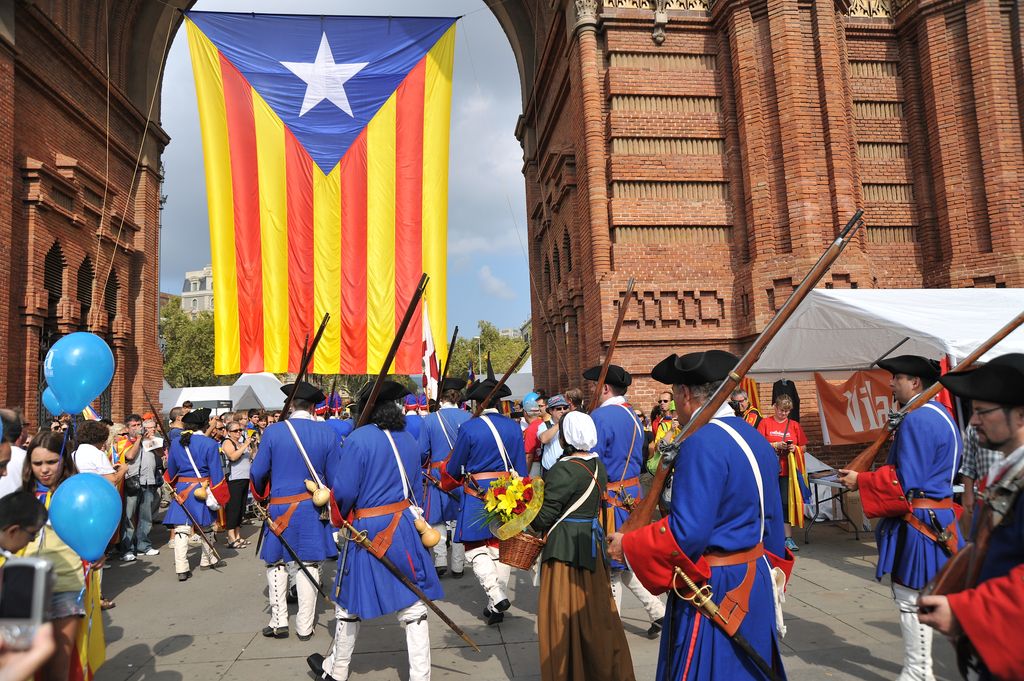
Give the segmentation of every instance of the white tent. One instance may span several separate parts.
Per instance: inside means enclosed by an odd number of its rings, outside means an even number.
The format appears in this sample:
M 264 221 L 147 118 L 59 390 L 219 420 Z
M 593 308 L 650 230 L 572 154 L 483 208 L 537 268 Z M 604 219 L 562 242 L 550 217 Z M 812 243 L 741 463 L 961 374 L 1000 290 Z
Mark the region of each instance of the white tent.
M 866 368 L 883 356 L 915 354 L 937 359 L 947 355 L 955 361 L 961 360 L 1024 309 L 1024 289 L 865 289 L 817 290 L 812 291 L 770 344 L 750 372 L 759 380 L 779 378 L 808 379 L 817 371 L 835 377 Z M 982 362 L 1008 352 L 1024 352 L 1024 328 L 1019 328 L 983 357 Z
M 285 396 L 281 390 L 282 382 L 272 373 L 264 372 L 253 374 L 243 374 L 235 381 L 234 386 L 248 386 L 253 390 L 264 409 L 274 410 L 283 408 Z
M 182 405 L 183 401 L 190 400 L 195 408 L 207 407 L 217 414 L 227 411 L 255 408 L 264 409 L 264 405 L 250 386 L 236 384 L 228 386 L 207 386 L 180 388 L 165 388 L 160 391 L 160 401 L 166 413 L 173 407 Z

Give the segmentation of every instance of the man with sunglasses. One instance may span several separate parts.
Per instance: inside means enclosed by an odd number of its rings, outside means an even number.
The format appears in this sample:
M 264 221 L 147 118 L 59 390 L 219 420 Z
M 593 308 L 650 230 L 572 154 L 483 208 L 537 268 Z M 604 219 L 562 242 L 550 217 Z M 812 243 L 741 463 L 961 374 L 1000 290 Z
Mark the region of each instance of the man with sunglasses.
M 550 422 L 541 425 L 538 429 L 538 440 L 542 447 L 541 465 L 544 474 L 554 466 L 562 455 L 562 449 L 559 439 L 559 421 L 564 414 L 571 410 L 571 405 L 563 395 L 558 394 L 551 397 L 547 403 L 547 412 L 551 418 Z
M 859 489 L 865 515 L 881 519 L 875 528 L 879 556 L 875 578 L 879 580 L 887 573 L 891 576 L 893 596 L 899 611 L 904 648 L 903 669 L 897 681 L 930 681 L 934 678 L 932 658 L 932 631 L 919 621 L 917 601 L 920 591 L 963 544 L 958 528 L 952 486 L 960 466 L 963 448 L 960 432 L 946 407 L 934 399 L 905 415 L 895 428 L 895 435 L 885 466 L 869 472 L 839 471 L 840 480 L 850 491 Z M 897 403 L 905 405 L 940 378 L 939 362 L 921 356 L 903 355 L 880 360 L 877 365 L 892 374 L 890 385 Z
M 627 518 L 634 504 L 638 502 L 642 495 L 639 478 L 644 458 L 645 433 L 626 397 L 626 392 L 632 381 L 631 375 L 619 365 L 610 364 L 598 399 L 601 405 L 591 414 L 597 429 L 598 441 L 594 451 L 599 455 L 608 472 L 608 482 L 602 514 L 607 536 L 615 533 Z M 623 585 L 640 600 L 652 624 L 647 633 L 651 639 L 660 635 L 666 606 L 659 598 L 650 593 L 624 562 L 611 561 L 611 585 L 617 608 L 620 613 Z M 602 367 L 598 364 L 582 373 L 583 378 L 589 381 L 598 381 Z

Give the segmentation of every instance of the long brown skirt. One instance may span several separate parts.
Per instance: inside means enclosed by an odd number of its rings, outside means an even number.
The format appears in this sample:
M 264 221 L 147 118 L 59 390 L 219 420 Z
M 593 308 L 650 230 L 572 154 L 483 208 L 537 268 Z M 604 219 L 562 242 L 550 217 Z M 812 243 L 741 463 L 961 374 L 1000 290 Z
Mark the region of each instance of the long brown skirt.
M 635 681 L 632 661 L 622 625 L 613 599 L 607 567 L 599 557 L 594 572 L 552 559 L 542 564 L 538 619 L 541 676 L 544 681 Z

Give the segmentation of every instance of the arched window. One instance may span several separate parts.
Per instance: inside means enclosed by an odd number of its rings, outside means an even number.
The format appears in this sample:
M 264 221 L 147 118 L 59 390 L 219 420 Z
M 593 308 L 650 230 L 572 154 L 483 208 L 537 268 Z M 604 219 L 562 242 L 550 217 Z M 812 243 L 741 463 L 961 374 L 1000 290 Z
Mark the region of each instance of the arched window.
M 80 322 L 80 326 L 83 330 L 87 328 L 88 322 L 88 317 L 91 309 L 93 288 L 93 283 L 95 278 L 95 274 L 91 259 L 87 256 L 83 261 L 78 270 L 76 280 L 76 296 L 81 309 Z
M 194 297 L 191 301 L 191 308 L 192 312 L 194 312 L 198 311 L 198 299 Z
M 112 326 L 114 317 L 118 312 L 118 302 L 119 284 L 116 271 L 111 270 L 109 277 L 104 288 L 104 309 L 108 316 L 108 324 Z
M 546 259 L 543 266 L 542 282 L 543 290 L 541 293 L 542 296 L 546 295 L 552 286 L 551 277 L 551 267 L 550 260 Z
M 552 268 L 554 272 L 557 282 L 561 283 L 561 273 L 560 258 L 559 249 L 557 245 L 554 247 L 553 254 Z
M 63 294 L 63 279 L 66 263 L 59 241 L 55 241 L 47 253 L 44 260 L 44 287 L 47 291 L 48 311 L 48 317 L 56 317 L 58 304 Z
M 566 264 L 566 272 L 572 272 L 573 266 L 573 262 L 572 258 L 569 232 L 567 229 L 563 238 L 563 253 Z

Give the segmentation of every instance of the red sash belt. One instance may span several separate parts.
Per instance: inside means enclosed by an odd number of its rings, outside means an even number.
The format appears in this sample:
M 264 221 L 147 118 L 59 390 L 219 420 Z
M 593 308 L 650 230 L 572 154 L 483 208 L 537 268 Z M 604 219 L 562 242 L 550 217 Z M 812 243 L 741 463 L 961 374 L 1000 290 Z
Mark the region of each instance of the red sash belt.
M 288 508 L 282 515 L 268 523 L 270 528 L 278 537 L 287 529 L 292 515 L 301 502 L 312 499 L 311 493 L 305 492 L 302 493 L 283 497 L 272 497 L 269 502 L 269 505 L 280 505 L 289 504 Z
M 624 504 L 619 494 L 615 494 L 626 488 L 639 485 L 639 477 L 634 477 L 616 482 L 610 482 L 607 484 L 606 491 L 603 498 L 605 502 L 615 507 L 629 511 L 633 510 Z
M 475 486 L 470 485 L 469 480 L 478 483 L 499 478 L 509 473 L 503 471 L 501 472 L 484 472 L 466 475 L 467 480 L 463 482 L 464 491 L 468 494 L 478 499 L 482 499 L 487 489 L 477 490 Z
M 209 485 L 210 477 L 193 477 L 179 476 L 175 478 L 175 483 L 182 482 L 188 485 L 180 494 L 175 491 L 175 497 L 180 505 L 184 505 L 184 501 L 192 494 L 194 490 L 205 482 Z
M 940 537 L 932 527 L 927 525 L 911 512 L 904 515 L 902 520 L 933 542 L 943 547 L 946 553 L 951 556 L 958 552 L 958 534 L 957 513 L 954 513 L 954 520 L 943 529 Z M 955 505 L 952 498 L 937 500 L 925 498 L 916 498 L 911 501 L 912 509 L 944 509 L 955 510 Z
M 385 505 L 356 510 L 354 516 L 355 520 L 392 515 L 392 519 L 386 527 L 375 535 L 371 542 L 370 551 L 379 557 L 386 553 L 393 541 L 393 537 L 403 512 L 411 507 L 411 501 L 404 499 L 400 501 Z
M 764 545 L 760 543 L 749 549 L 732 552 L 709 552 L 703 556 L 711 567 L 733 566 L 747 564 L 744 580 L 735 588 L 727 592 L 719 605 L 718 615 L 725 631 L 730 637 L 734 635 L 749 611 L 749 600 L 756 573 L 756 561 L 764 555 Z

